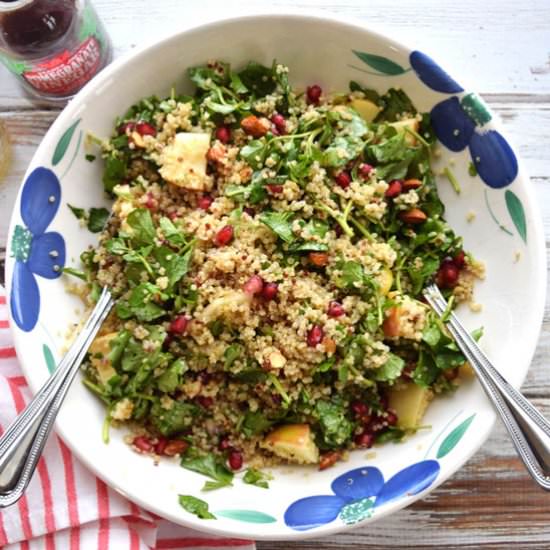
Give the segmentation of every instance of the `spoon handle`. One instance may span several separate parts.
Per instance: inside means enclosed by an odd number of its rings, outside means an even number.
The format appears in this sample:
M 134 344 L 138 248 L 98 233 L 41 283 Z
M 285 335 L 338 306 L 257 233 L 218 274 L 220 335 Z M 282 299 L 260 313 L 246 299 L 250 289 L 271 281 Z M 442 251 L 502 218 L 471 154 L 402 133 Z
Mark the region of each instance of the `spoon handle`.
M 487 395 L 499 413 L 510 435 L 518 453 L 528 471 L 535 481 L 544 489 L 550 491 L 550 424 L 545 418 L 519 391 L 512 387 L 496 369 L 488 358 L 473 339 L 454 313 L 451 313 L 448 318 L 447 327 L 461 350 L 474 369 Z M 425 298 L 438 315 L 442 316 L 447 307 L 447 302 L 435 285 L 429 285 L 424 291 Z
M 104 289 L 101 296 L 82 330 L 52 375 L 27 406 L 10 425 L 0 439 L 0 508 L 14 504 L 23 494 L 36 468 L 60 407 L 88 349 L 107 315 L 113 306 L 114 302 L 108 290 Z

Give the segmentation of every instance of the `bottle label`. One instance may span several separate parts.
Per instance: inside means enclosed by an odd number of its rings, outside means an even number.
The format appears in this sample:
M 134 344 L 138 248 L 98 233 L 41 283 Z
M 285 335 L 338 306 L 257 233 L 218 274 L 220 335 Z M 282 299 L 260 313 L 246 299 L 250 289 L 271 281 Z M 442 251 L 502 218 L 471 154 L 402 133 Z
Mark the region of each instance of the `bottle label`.
M 4 52 L 0 52 L 0 60 L 8 69 L 19 77 L 36 92 L 49 96 L 65 97 L 75 93 L 101 69 L 103 64 L 107 61 L 105 50 L 109 47 L 108 38 L 92 7 L 88 4 L 83 11 L 80 27 L 77 32 L 77 45 L 57 52 L 48 58 L 35 61 L 14 59 Z
M 23 71 L 21 75 L 34 89 L 43 93 L 54 95 L 68 95 L 74 92 L 84 85 L 98 70 L 101 59 L 101 47 L 97 39 L 92 36 L 87 39 L 73 52 L 65 51 L 43 63 L 38 64 L 31 70 Z

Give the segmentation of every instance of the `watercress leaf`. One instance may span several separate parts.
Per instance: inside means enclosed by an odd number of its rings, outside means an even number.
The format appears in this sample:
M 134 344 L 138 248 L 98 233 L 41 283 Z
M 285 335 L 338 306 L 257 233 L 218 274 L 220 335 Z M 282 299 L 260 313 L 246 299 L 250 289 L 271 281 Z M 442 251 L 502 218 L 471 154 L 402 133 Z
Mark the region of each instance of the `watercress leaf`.
M 253 412 L 249 410 L 244 416 L 241 426 L 241 431 L 245 437 L 249 438 L 255 435 L 258 435 L 264 432 L 273 425 L 273 421 L 269 420 L 262 412 L 258 411 Z
M 290 244 L 294 239 L 294 235 L 292 229 L 292 224 L 291 220 L 293 216 L 293 212 L 281 212 L 270 211 L 264 212 L 260 215 L 260 221 L 266 225 L 284 241 Z
M 119 237 L 114 238 L 110 239 L 105 243 L 106 250 L 110 253 L 117 255 L 122 255 L 128 252 L 128 248 L 123 238 Z
M 216 516 L 209 512 L 209 505 L 204 501 L 193 496 L 189 495 L 178 495 L 178 500 L 181 507 L 188 512 L 196 516 L 201 519 L 217 519 Z
M 67 203 L 67 205 L 71 211 L 75 216 L 78 219 L 84 219 L 86 215 L 86 213 L 85 209 L 76 207 L 71 205 Z
M 408 154 L 406 142 L 403 134 L 397 134 L 382 142 L 366 146 L 366 152 L 373 161 L 377 163 L 385 163 L 403 160 Z
M 116 369 L 119 365 L 124 351 L 130 340 L 131 334 L 128 330 L 122 330 L 109 342 L 110 350 L 108 357 L 109 363 Z
M 321 163 L 323 166 L 336 168 L 344 166 L 357 157 L 361 152 L 363 148 L 363 142 L 355 136 L 337 136 L 327 148 L 323 151 L 322 156 Z
M 240 382 L 248 384 L 255 384 L 264 382 L 267 378 L 267 373 L 263 370 L 259 368 L 249 368 L 234 374 L 233 377 Z
M 203 66 L 188 68 L 188 75 L 191 81 L 200 89 L 209 91 L 227 83 L 227 75 L 229 71 L 229 66 L 226 64 L 218 63 L 216 68 Z
M 440 372 L 431 354 L 423 350 L 420 350 L 416 368 L 415 369 L 412 374 L 413 381 L 418 385 L 427 388 L 431 386 Z
M 355 81 L 350 81 L 349 86 L 351 92 L 355 92 L 358 91 L 362 92 L 367 100 L 371 101 L 376 104 L 380 104 L 380 95 L 375 90 L 364 87 Z
M 264 96 L 271 93 L 275 90 L 276 84 L 274 77 L 272 68 L 267 67 L 253 61 L 251 61 L 238 75 L 245 87 L 258 97 Z
M 324 220 L 317 219 L 313 217 L 304 227 L 304 229 L 308 235 L 324 238 L 329 229 L 329 224 Z
M 239 344 L 235 343 L 230 345 L 225 349 L 224 354 L 224 365 L 225 369 L 229 369 L 234 362 L 242 356 L 243 352 L 243 347 Z
M 193 251 L 193 248 L 188 249 L 184 254 L 180 255 L 164 245 L 154 250 L 154 255 L 159 264 L 164 270 L 165 275 L 169 278 L 169 286 L 171 287 L 187 274 L 189 269 Z
M 91 207 L 89 213 L 87 227 L 92 233 L 97 233 L 102 231 L 111 213 L 105 208 L 97 208 Z
M 372 378 L 377 381 L 393 381 L 399 377 L 405 365 L 405 361 L 401 357 L 389 352 L 387 361 L 382 366 L 371 371 L 372 373 Z
M 157 387 L 161 392 L 168 393 L 175 391 L 180 384 L 183 373 L 188 370 L 187 364 L 185 362 L 182 358 L 178 358 L 169 366 L 167 370 L 160 375 L 157 379 Z
M 442 334 L 441 330 L 439 326 L 436 322 L 432 321 L 431 323 L 427 323 L 423 331 L 422 336 L 422 340 L 426 343 L 432 348 L 438 347 L 437 346 L 441 340 Z
M 132 230 L 132 241 L 139 246 L 144 246 L 153 243 L 156 233 L 150 211 L 145 208 L 139 208 L 130 212 L 127 218 L 127 222 Z
M 447 369 L 451 369 L 459 367 L 465 363 L 465 357 L 459 352 L 454 352 L 450 351 L 448 352 L 440 352 L 435 355 L 435 363 L 438 368 L 443 370 Z
M 327 447 L 338 447 L 343 445 L 351 438 L 354 426 L 347 416 L 347 412 L 344 407 L 343 403 L 337 400 L 330 401 L 320 400 L 316 403 L 314 414 L 318 418 L 323 445 Z
M 418 266 L 416 262 L 410 262 L 407 268 L 407 272 L 411 280 L 412 286 L 412 294 L 417 295 L 421 290 L 425 284 L 425 283 L 437 270 L 439 268 L 440 262 L 439 258 L 432 258 L 424 256 Z
M 235 111 L 240 107 L 239 103 L 222 103 L 214 100 L 214 99 L 210 97 L 205 99 L 203 103 L 205 107 L 206 107 L 211 111 L 225 115 L 229 114 Z
M 380 102 L 383 107 L 382 111 L 376 117 L 375 122 L 394 122 L 400 119 L 404 112 L 412 115 L 416 114 L 416 110 L 407 94 L 401 89 L 390 88 L 385 94 L 380 97 Z
M 127 170 L 127 162 L 113 151 L 105 160 L 105 166 L 102 181 L 103 181 L 104 189 L 108 192 L 112 192 L 114 187 L 122 182 L 126 176 Z
M 252 140 L 242 147 L 239 154 L 241 159 L 245 160 L 255 171 L 262 167 L 268 152 L 267 143 L 263 140 Z
M 316 373 L 322 373 L 331 370 L 334 365 L 336 361 L 336 357 L 333 355 L 319 364 L 316 368 Z
M 395 442 L 401 441 L 405 436 L 407 432 L 400 428 L 389 426 L 384 432 L 377 434 L 375 438 L 375 442 L 380 444 L 392 441 Z
M 159 226 L 165 238 L 169 244 L 176 247 L 180 247 L 185 245 L 186 241 L 184 233 L 167 217 L 161 217 L 159 221 Z
M 164 436 L 171 437 L 186 430 L 193 422 L 199 411 L 198 407 L 193 404 L 180 401 L 173 401 L 172 406 L 168 409 L 164 408 L 159 402 L 155 402 L 151 408 L 150 415 L 151 420 L 156 429 Z
M 273 476 L 265 472 L 263 472 L 254 468 L 248 468 L 245 473 L 243 477 L 243 483 L 254 485 L 265 489 L 269 488 L 268 480 L 273 479 Z
M 203 486 L 201 490 L 202 491 L 210 491 L 233 485 L 232 484 L 232 483 L 225 481 L 206 481 Z
M 363 268 L 359 262 L 353 261 L 346 261 L 338 266 L 341 274 L 335 284 L 340 288 L 358 288 L 362 286 L 364 282 L 365 276 Z
M 240 77 L 237 73 L 231 71 L 230 75 L 231 87 L 234 92 L 238 94 L 244 94 L 248 92 L 248 88 L 245 86 Z
M 133 289 L 128 300 L 128 305 L 132 313 L 138 320 L 148 322 L 158 318 L 166 314 L 166 311 L 160 306 L 153 301 L 154 297 L 160 292 L 157 286 L 150 283 L 144 282 Z
M 204 475 L 216 481 L 225 483 L 227 485 L 231 485 L 234 475 L 217 457 L 210 453 L 205 455 L 190 454 L 189 456 L 184 456 L 181 461 L 181 466 L 187 469 Z

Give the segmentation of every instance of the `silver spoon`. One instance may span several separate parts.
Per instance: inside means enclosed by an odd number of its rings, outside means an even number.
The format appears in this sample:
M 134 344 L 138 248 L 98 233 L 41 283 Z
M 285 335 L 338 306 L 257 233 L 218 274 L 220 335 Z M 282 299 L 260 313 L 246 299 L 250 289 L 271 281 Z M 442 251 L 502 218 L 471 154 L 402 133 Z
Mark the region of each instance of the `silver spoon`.
M 512 387 L 506 380 L 495 368 L 490 361 L 455 315 L 451 313 L 448 319 L 447 326 L 456 343 L 472 366 L 483 388 L 495 407 L 511 437 L 518 453 L 528 471 L 539 486 L 550 492 L 550 424 L 519 391 Z M 447 303 L 436 285 L 432 284 L 424 289 L 423 294 L 426 299 L 435 312 L 441 317 L 447 309 Z
M 0 509 L 9 506 L 18 501 L 25 491 L 37 465 L 61 405 L 87 351 L 103 322 L 114 305 L 114 301 L 108 290 L 104 288 L 95 307 L 80 333 L 55 371 L 22 412 L 7 429 L 0 439 Z

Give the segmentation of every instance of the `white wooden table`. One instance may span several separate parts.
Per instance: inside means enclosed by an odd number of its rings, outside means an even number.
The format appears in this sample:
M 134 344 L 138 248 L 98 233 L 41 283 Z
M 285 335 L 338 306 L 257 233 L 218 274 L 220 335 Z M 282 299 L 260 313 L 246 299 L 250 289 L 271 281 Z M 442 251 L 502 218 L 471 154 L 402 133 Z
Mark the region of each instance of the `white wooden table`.
M 469 81 L 501 117 L 512 141 L 516 144 L 530 174 L 542 209 L 548 242 L 550 238 L 550 0 L 459 0 L 273 0 L 271 5 L 282 10 L 287 6 L 325 9 L 363 21 L 373 28 L 387 32 L 413 46 L 444 60 L 449 72 Z M 483 449 L 457 474 L 423 501 L 384 520 L 340 536 L 299 543 L 259 543 L 259 550 L 290 549 L 391 548 L 515 548 L 550 549 L 550 495 L 537 490 L 524 471 L 502 427 L 498 425 Z M 268 4 L 260 0 L 235 2 L 164 0 L 149 2 L 142 0 L 95 0 L 95 4 L 109 31 L 118 55 L 147 40 L 163 34 L 208 14 L 231 10 L 244 12 Z M 9 175 L 0 184 L 0 257 L 5 243 L 11 210 L 24 171 L 42 137 L 58 114 L 57 110 L 32 102 L 23 97 L 12 78 L 0 66 L 0 118 L 6 123 L 15 146 L 15 159 Z M 550 308 L 548 302 L 537 354 L 522 390 L 550 417 Z

